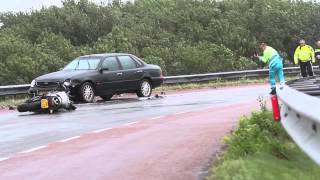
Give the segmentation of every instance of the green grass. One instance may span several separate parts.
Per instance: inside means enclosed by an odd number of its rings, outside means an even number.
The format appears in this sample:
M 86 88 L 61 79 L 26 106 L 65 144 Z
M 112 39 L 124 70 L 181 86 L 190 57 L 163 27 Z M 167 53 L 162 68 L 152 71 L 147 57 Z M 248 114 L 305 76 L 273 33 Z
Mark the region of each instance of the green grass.
M 249 78 L 241 78 L 243 79 L 233 80 L 218 80 L 205 82 L 193 83 L 187 83 L 168 85 L 164 85 L 160 87 L 155 89 L 156 92 L 167 91 L 175 91 L 180 90 L 195 89 L 214 88 L 222 87 L 239 86 L 254 84 L 259 84 L 268 83 L 268 78 L 261 78 L 257 79 L 253 78 L 247 79 Z M 286 81 L 298 78 L 295 76 L 293 77 L 287 77 Z
M 288 180 L 318 180 L 320 176 L 320 168 L 316 165 L 307 157 L 293 145 L 292 151 L 296 150 L 297 152 L 293 153 L 290 157 L 292 159 L 288 160 L 280 159 L 268 153 L 262 153 L 254 155 L 249 156 L 245 158 L 240 158 L 232 160 L 228 160 L 223 162 L 216 167 L 214 174 L 207 179 L 224 180 Z
M 225 138 L 227 149 L 214 163 L 207 178 L 209 180 L 262 180 L 267 179 L 274 180 L 311 180 L 319 179 L 320 175 L 320 167 L 317 165 L 304 154 L 290 138 L 282 127 L 280 123 L 273 122 L 272 113 L 265 110 L 265 101 L 260 101 L 263 111 L 252 113 L 251 117 L 243 117 L 239 122 L 238 126 L 231 135 Z
M 24 96 L 15 96 L 17 97 L 11 96 L 7 96 L 9 97 L 1 97 L 0 100 L 0 106 L 15 106 L 22 103 L 26 100 L 26 97 Z
M 176 84 L 168 85 L 164 85 L 160 87 L 155 89 L 155 91 L 174 91 L 191 89 L 195 89 L 214 88 L 232 86 L 237 86 L 253 84 L 260 84 L 269 82 L 266 80 L 268 79 L 241 79 L 239 80 L 233 80 L 227 81 L 219 80 L 206 82 L 192 83 Z

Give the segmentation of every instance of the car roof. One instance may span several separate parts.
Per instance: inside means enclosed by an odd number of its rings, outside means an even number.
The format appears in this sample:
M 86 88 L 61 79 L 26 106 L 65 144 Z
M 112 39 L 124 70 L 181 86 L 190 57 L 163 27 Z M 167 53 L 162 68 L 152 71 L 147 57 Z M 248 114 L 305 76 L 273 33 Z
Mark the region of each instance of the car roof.
M 101 54 L 95 54 L 80 56 L 81 57 L 92 57 L 93 56 L 97 57 L 101 57 L 116 56 L 126 55 L 130 55 L 132 54 L 124 53 L 103 53 Z

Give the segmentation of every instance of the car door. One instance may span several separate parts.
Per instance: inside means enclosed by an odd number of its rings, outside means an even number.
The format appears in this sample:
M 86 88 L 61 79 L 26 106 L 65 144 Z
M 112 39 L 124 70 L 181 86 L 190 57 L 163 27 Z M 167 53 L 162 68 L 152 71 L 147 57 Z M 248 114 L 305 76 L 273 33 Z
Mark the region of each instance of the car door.
M 103 60 L 100 67 L 99 83 L 97 83 L 97 89 L 101 95 L 108 94 L 112 94 L 117 91 L 120 90 L 122 75 L 121 68 L 119 62 L 115 56 L 113 57 L 108 57 Z
M 121 89 L 124 90 L 134 90 L 138 89 L 139 85 L 139 83 L 143 75 L 143 70 L 139 64 L 132 58 L 128 55 L 122 55 L 117 57 L 123 70 L 122 72 L 123 74 L 123 82 L 121 86 Z

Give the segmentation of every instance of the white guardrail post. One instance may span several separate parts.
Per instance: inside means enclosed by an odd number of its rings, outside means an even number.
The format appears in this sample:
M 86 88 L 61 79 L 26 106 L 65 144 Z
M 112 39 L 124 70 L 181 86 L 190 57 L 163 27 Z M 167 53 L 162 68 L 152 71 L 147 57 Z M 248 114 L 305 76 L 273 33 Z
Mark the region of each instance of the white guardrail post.
M 281 121 L 284 127 L 288 133 L 300 148 L 312 159 L 320 166 L 320 103 L 320 99 L 316 97 L 308 95 L 304 93 L 298 91 L 286 85 L 282 90 L 278 90 L 277 94 L 279 99 L 281 103 Z

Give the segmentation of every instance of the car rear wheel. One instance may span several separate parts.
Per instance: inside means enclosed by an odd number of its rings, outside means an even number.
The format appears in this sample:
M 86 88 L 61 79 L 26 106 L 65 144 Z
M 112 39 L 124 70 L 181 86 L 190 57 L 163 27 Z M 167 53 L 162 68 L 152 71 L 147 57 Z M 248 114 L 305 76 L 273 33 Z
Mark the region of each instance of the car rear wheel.
M 80 89 L 80 94 L 82 101 L 86 103 L 90 103 L 93 102 L 95 96 L 95 92 L 93 86 L 90 82 L 86 82 L 83 84 L 82 85 Z
M 113 96 L 113 94 L 108 95 L 100 96 L 103 100 L 108 101 L 110 101 Z
M 152 93 L 152 86 L 149 80 L 145 79 L 143 79 L 140 83 L 139 89 L 137 93 L 137 96 L 140 97 L 150 97 Z

